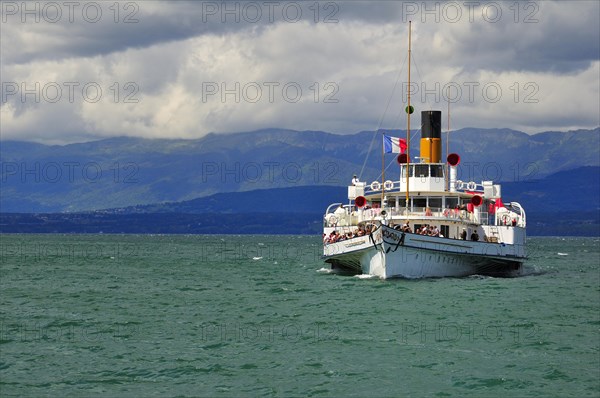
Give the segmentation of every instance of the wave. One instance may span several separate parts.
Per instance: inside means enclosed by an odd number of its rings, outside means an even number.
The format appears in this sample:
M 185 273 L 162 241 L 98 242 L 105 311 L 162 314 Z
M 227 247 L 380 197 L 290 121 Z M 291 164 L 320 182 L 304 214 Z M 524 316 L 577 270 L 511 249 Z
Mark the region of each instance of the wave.
M 355 278 L 362 279 L 372 279 L 377 278 L 379 277 L 375 275 L 363 274 L 357 274 L 359 275 L 354 275 Z

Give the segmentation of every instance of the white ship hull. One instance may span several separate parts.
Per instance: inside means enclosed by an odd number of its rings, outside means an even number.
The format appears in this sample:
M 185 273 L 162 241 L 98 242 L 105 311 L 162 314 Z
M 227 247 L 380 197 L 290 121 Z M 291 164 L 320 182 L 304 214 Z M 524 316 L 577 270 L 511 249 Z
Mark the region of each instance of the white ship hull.
M 401 232 L 386 226 L 382 226 L 368 236 L 358 237 L 324 246 L 324 260 L 331 264 L 332 268 L 349 272 L 376 276 L 383 279 L 394 278 L 461 277 L 470 275 L 517 276 L 521 274 L 522 264 L 525 259 L 524 246 L 525 230 L 520 228 L 516 229 L 515 244 L 507 244 L 469 241 L 421 235 Z

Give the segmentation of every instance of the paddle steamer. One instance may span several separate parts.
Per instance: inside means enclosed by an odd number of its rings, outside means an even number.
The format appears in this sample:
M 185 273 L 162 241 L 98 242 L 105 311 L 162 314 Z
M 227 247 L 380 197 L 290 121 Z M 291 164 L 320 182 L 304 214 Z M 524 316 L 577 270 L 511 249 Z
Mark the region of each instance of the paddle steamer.
M 490 181 L 461 181 L 456 178 L 461 156 L 454 153 L 447 154 L 446 162 L 441 161 L 441 110 L 421 111 L 421 134 L 419 163 L 410 161 L 410 115 L 413 111 L 409 91 L 407 111 L 407 140 L 383 136 L 383 142 L 400 152 L 397 159 L 400 168 L 397 180 L 386 179 L 382 153 L 382 179 L 368 185 L 355 180 L 348 188 L 348 203 L 332 203 L 324 213 L 323 248 L 324 261 L 330 264 L 333 270 L 389 278 L 458 277 L 476 274 L 496 276 L 517 276 L 521 274 L 526 255 L 525 249 L 526 233 L 526 212 L 517 202 L 503 203 L 500 185 Z M 409 26 L 409 79 L 410 83 L 410 30 Z M 404 143 L 406 148 L 397 148 Z

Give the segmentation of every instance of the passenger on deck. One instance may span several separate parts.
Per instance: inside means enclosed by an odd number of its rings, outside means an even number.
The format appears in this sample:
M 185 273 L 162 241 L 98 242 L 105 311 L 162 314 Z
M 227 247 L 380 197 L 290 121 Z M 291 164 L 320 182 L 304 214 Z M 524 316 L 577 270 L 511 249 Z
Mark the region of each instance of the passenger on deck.
M 467 236 L 467 233 L 466 228 L 463 228 L 461 233 L 460 238 L 462 240 L 466 240 Z
M 330 243 L 336 243 L 339 239 L 339 235 L 337 231 L 332 231 L 332 233 L 330 235 Z
M 357 175 L 354 175 L 352 180 L 352 184 L 353 186 L 357 186 L 360 181 L 359 180 L 357 177 Z
M 471 235 L 471 240 L 473 241 L 477 241 L 479 240 L 479 236 L 475 230 L 474 230 L 472 234 Z
M 406 220 L 408 221 L 402 226 L 402 231 L 408 233 L 412 233 L 412 230 L 409 224 L 410 222 L 410 220 Z
M 432 230 L 432 236 L 438 237 L 440 236 L 440 232 L 437 226 L 434 226 Z

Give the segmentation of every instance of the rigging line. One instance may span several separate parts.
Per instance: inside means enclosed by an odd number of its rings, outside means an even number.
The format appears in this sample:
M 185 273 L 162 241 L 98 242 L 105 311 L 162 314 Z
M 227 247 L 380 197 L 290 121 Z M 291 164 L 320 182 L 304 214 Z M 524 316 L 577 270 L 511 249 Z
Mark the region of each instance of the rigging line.
M 368 160 L 370 154 L 372 150 L 373 144 L 378 132 L 379 132 L 384 119 L 386 114 L 389 107 L 395 91 L 401 76 L 407 58 L 406 55 L 401 67 L 389 98 L 385 109 L 378 123 L 378 127 L 372 137 L 372 139 L 360 172 L 359 175 L 359 179 L 361 179 Z
M 388 164 L 385 168 L 385 170 L 386 172 L 388 168 L 396 161 L 396 157 L 394 157 Z M 378 174 L 380 175 L 373 181 L 380 181 L 378 180 L 382 177 L 382 173 Z
M 418 75 L 421 82 L 424 82 L 424 80 L 421 74 L 416 61 L 416 56 L 415 58 L 414 53 L 412 56 L 414 65 Z M 434 109 L 432 103 L 428 101 L 427 100 L 428 96 L 426 95 L 425 94 L 426 103 L 430 106 L 430 110 Z M 423 92 L 421 92 L 421 98 L 423 98 Z
M 415 136 L 420 133 L 421 129 L 419 128 L 420 129 L 415 129 L 415 130 L 411 136 L 411 141 L 416 138 L 415 137 Z

